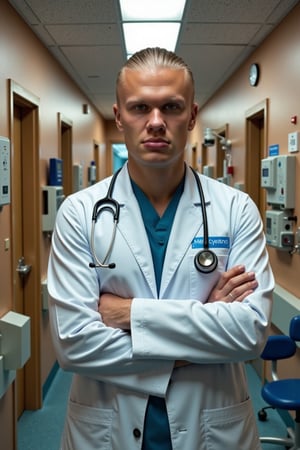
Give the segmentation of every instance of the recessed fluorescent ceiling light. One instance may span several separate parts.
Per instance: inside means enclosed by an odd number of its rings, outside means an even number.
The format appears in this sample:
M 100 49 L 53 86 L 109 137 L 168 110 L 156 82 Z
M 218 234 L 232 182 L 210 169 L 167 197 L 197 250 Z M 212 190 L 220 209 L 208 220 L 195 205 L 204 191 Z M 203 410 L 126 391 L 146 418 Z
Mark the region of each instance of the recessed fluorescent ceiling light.
M 141 49 L 148 47 L 160 47 L 165 48 L 171 51 L 175 50 L 178 35 L 180 27 L 180 23 L 174 23 L 170 22 L 164 23 L 159 22 L 143 23 L 137 22 L 139 23 L 124 23 L 123 25 L 125 40 L 127 54 L 132 54 Z
M 123 21 L 156 21 L 169 21 L 171 20 L 176 21 L 180 21 L 182 17 L 186 0 L 120 0 L 121 12 Z
M 185 5 L 185 0 L 120 0 L 120 4 L 123 24 L 123 30 L 125 42 L 126 53 L 129 55 L 143 48 L 159 46 L 167 49 L 173 51 L 175 50 L 181 23 L 183 13 Z

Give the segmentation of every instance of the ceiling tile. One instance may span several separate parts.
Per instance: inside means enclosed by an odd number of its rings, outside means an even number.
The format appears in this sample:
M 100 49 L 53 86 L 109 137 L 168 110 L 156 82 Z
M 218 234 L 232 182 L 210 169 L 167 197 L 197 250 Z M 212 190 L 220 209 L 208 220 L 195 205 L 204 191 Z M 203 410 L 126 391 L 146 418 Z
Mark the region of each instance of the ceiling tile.
M 254 37 L 261 27 L 259 24 L 231 24 L 230 28 L 227 24 L 212 24 L 192 23 L 192 22 L 185 25 L 181 33 L 180 42 L 183 44 L 230 44 L 228 45 L 237 44 L 247 44 Z
M 109 23 L 107 24 L 97 24 L 51 25 L 45 26 L 45 29 L 51 34 L 57 45 L 70 45 L 74 46 L 79 45 L 79 46 L 86 45 L 120 45 L 121 38 L 120 27 L 116 24 Z
M 281 0 L 229 0 L 231 1 L 225 0 L 192 0 L 188 13 L 187 20 L 193 22 L 230 23 L 264 23 L 265 21 L 270 15 L 272 11 L 278 4 Z

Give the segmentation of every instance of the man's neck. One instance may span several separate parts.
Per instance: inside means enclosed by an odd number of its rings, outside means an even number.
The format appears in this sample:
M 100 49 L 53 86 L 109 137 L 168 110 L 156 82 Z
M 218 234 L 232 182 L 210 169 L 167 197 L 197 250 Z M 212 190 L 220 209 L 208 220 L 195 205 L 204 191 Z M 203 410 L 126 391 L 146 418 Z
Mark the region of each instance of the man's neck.
M 175 191 L 185 174 L 185 168 L 184 163 L 180 169 L 180 167 L 154 168 L 144 167 L 139 167 L 137 170 L 128 163 L 128 168 L 130 176 L 134 182 L 135 182 L 148 198 L 159 215 L 162 216 L 170 201 Z

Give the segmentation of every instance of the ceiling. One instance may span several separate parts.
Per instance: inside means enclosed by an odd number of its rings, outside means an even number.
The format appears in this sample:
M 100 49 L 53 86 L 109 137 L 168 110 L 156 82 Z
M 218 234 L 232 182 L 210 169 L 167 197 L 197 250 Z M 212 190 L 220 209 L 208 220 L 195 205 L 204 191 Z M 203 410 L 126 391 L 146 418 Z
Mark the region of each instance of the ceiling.
M 112 105 L 115 101 L 115 77 L 126 59 L 122 40 L 119 5 L 117 0 L 9 0 L 10 3 L 29 25 L 39 38 L 69 74 L 94 105 L 107 120 L 113 118 Z M 176 51 L 191 67 L 194 73 L 196 88 L 196 99 L 200 105 L 204 104 L 230 76 L 249 56 L 300 0 L 187 0 L 183 23 Z

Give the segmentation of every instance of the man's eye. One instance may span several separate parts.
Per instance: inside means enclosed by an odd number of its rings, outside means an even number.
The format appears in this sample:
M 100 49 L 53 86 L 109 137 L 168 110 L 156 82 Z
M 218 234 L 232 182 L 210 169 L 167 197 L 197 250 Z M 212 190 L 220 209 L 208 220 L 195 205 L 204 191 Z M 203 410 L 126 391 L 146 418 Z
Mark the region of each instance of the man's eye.
M 145 104 L 138 104 L 133 106 L 133 110 L 139 112 L 147 112 L 148 110 L 148 106 Z
M 169 103 L 165 105 L 164 106 L 164 110 L 167 112 L 176 112 L 181 110 L 181 108 L 179 104 L 177 103 Z

